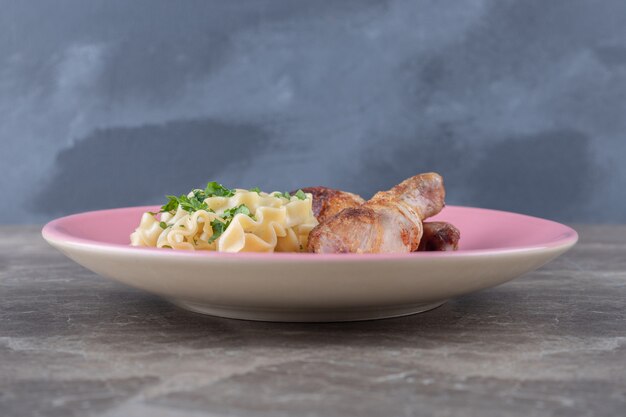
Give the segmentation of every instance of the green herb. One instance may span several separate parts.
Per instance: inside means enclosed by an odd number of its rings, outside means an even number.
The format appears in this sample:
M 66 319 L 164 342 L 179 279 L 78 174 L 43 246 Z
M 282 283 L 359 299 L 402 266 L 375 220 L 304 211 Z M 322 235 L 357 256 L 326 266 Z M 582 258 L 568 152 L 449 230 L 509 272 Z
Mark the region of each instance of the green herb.
M 174 212 L 180 207 L 190 213 L 200 210 L 210 211 L 206 203 L 204 202 L 207 198 L 215 196 L 226 197 L 230 197 L 234 195 L 234 190 L 229 189 L 216 182 L 209 182 L 204 190 L 202 189 L 194 189 L 191 193 L 191 198 L 186 195 L 182 195 L 178 197 L 170 195 L 166 196 L 169 201 L 161 207 L 161 212 Z
M 305 193 L 300 189 L 295 193 L 295 197 L 296 197 L 301 200 L 305 200 L 307 197 Z
M 260 195 L 261 191 L 259 187 L 253 187 L 255 188 L 251 188 L 249 191 L 255 192 Z
M 226 223 L 224 223 L 218 219 L 214 219 L 210 224 L 212 228 L 213 232 L 212 236 L 207 240 L 209 244 L 213 242 L 221 236 L 228 226 Z
M 182 194 L 178 199 L 180 207 L 184 210 L 190 213 L 200 210 L 208 211 L 208 207 L 204 200 L 204 193 L 200 190 L 194 190 L 193 197 L 188 197 Z
M 161 207 L 161 211 L 159 212 L 167 212 L 176 211 L 179 205 L 178 197 L 169 195 L 165 197 L 169 200 L 166 204 Z
M 250 216 L 251 214 L 250 210 L 249 209 L 245 204 L 240 204 L 242 205 L 225 210 L 223 214 L 224 215 L 219 216 L 223 218 L 233 217 L 237 214 L 242 214 Z
M 161 221 L 159 224 L 162 229 L 166 229 L 168 226 L 166 222 Z
M 286 199 L 290 200 L 291 196 L 289 193 L 290 192 L 279 193 L 281 192 L 276 192 L 272 194 L 276 197 L 282 198 L 286 198 Z
M 245 204 L 241 204 L 241 205 L 225 210 L 224 213 L 219 215 L 225 221 L 223 222 L 218 219 L 213 220 L 210 224 L 213 231 L 213 235 L 208 239 L 208 243 L 211 243 L 221 236 L 225 230 L 229 227 L 235 215 L 239 214 L 243 214 L 248 216 L 255 220 L 255 217 L 251 213 L 249 208 Z
M 218 183 L 213 181 L 208 183 L 204 191 L 207 197 L 217 196 L 224 197 L 230 197 L 234 195 L 234 190 L 229 189 Z

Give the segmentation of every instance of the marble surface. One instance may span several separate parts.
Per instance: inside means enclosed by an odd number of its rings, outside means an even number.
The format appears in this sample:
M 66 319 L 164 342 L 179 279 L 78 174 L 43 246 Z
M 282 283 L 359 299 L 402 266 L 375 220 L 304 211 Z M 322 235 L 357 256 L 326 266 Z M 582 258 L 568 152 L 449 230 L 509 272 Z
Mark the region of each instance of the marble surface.
M 44 243 L 37 227 L 4 227 L 0 228 L 0 412 L 3 417 L 18 416 L 328 416 L 612 416 L 623 415 L 626 404 L 626 226 L 580 226 L 581 242 L 569 253 L 540 270 L 502 286 L 454 300 L 431 312 L 399 319 L 343 324 L 290 324 L 247 322 L 207 317 L 183 311 L 159 299 L 102 278 L 78 266 Z

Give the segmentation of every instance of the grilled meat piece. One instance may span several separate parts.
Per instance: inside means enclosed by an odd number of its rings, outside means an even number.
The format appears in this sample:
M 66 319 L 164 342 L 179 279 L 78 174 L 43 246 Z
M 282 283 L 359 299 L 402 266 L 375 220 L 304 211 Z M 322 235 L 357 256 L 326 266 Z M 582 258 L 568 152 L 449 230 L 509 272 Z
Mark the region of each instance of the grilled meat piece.
M 360 206 L 347 208 L 327 219 L 314 228 L 309 235 L 308 251 L 318 253 L 400 253 L 411 252 L 417 249 L 423 233 L 422 220 L 438 213 L 444 206 L 445 191 L 442 177 L 435 173 L 426 173 L 409 178 L 387 191 L 377 193 L 371 199 Z
M 315 216 L 320 223 L 324 222 L 329 218 L 346 208 L 357 207 L 364 203 L 364 199 L 355 194 L 343 191 L 320 186 L 312 187 L 301 188 L 304 192 L 312 194 L 313 198 L 313 211 Z M 417 251 L 450 251 L 457 250 L 460 237 L 460 233 L 458 229 L 450 223 L 444 222 L 423 222 L 423 235 L 420 241 Z
M 449 223 L 445 222 L 423 222 L 423 235 L 417 250 L 420 251 L 454 251 L 458 249 L 458 243 L 460 239 L 460 232 L 456 227 Z

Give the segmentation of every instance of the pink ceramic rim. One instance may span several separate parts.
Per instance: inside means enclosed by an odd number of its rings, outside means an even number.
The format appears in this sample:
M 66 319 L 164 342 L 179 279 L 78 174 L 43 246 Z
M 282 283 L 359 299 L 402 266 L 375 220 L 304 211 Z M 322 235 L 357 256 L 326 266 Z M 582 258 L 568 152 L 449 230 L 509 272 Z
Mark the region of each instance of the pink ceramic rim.
M 354 260 L 404 260 L 425 257 L 431 257 L 454 258 L 472 256 L 480 256 L 540 251 L 551 249 L 569 248 L 578 241 L 578 233 L 573 229 L 563 224 L 542 218 L 504 211 L 464 206 L 446 206 L 451 208 L 475 210 L 479 211 L 513 215 L 523 219 L 545 222 L 547 226 L 560 229 L 560 234 L 558 238 L 538 244 L 513 246 L 503 248 L 481 249 L 461 249 L 457 251 L 445 252 L 417 252 L 405 254 L 324 254 L 302 253 L 227 253 L 203 251 L 174 251 L 169 249 L 136 247 L 120 244 L 96 241 L 75 236 L 63 230 L 63 225 L 81 218 L 105 212 L 118 212 L 131 210 L 144 211 L 158 211 L 159 206 L 137 206 L 84 212 L 59 218 L 51 221 L 42 228 L 42 236 L 51 243 L 61 245 L 103 250 L 111 252 L 121 252 L 146 256 L 162 256 L 215 258 L 245 260 L 287 260 L 318 261 L 341 260 L 345 261 Z

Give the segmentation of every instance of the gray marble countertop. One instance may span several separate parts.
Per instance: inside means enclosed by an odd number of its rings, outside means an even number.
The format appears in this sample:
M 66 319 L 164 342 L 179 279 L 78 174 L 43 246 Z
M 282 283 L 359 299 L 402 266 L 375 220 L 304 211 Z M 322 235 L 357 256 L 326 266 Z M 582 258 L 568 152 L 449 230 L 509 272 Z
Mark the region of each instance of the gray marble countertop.
M 152 296 L 99 277 L 67 259 L 40 239 L 38 227 L 2 227 L 0 231 L 0 416 L 14 416 L 400 416 L 619 416 L 626 410 L 626 226 L 580 226 L 581 241 L 572 251 L 540 270 L 499 287 L 462 297 L 430 312 L 403 318 L 343 324 L 289 324 L 248 322 L 209 317 L 186 312 Z

